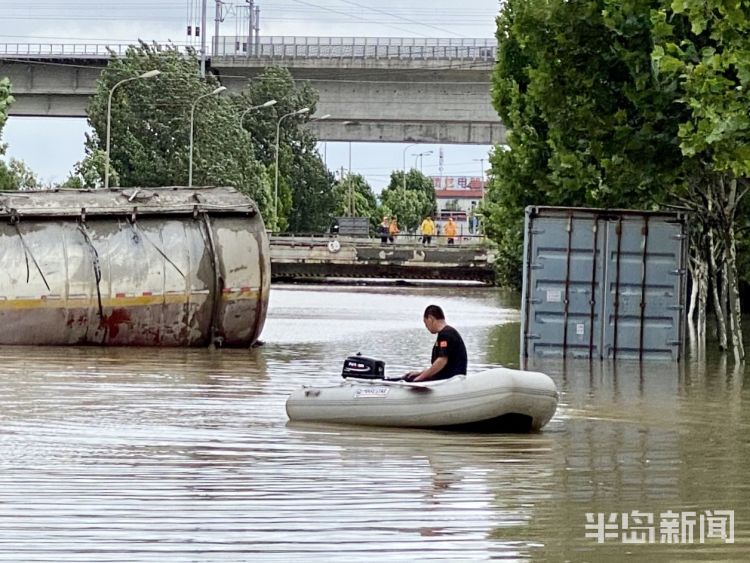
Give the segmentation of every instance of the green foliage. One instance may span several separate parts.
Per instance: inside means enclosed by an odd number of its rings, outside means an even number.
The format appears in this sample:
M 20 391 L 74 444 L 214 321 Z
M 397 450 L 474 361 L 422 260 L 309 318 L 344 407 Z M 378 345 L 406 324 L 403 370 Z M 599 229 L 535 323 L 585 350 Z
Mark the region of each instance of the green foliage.
M 0 191 L 15 190 L 27 190 L 40 189 L 42 185 L 33 171 L 22 161 L 12 158 L 11 157 L 9 165 L 0 162 Z
M 215 95 L 196 100 L 219 86 L 218 80 L 211 76 L 201 79 L 197 71 L 199 63 L 194 55 L 185 56 L 172 47 L 153 46 L 143 43 L 129 49 L 123 58 L 112 57 L 102 74 L 89 107 L 89 122 L 94 132 L 87 140 L 87 159 L 96 161 L 81 163 L 81 169 L 97 171 L 98 180 L 86 179 L 85 184 L 101 184 L 100 151 L 106 150 L 107 106 L 110 92 L 118 82 L 155 69 L 163 73 L 154 78 L 132 80 L 117 87 L 112 96 L 110 167 L 119 173 L 120 184 L 126 186 L 154 186 L 187 185 L 189 172 L 190 120 L 191 108 L 195 102 L 193 169 L 193 185 L 231 185 L 255 198 L 267 220 L 272 210 L 271 186 L 265 168 L 255 157 L 250 137 L 240 126 L 233 103 L 228 98 Z
M 7 120 L 9 107 L 13 103 L 14 99 L 11 93 L 11 84 L 8 78 L 0 78 L 0 136 Z M 0 144 L 0 155 L 4 153 L 4 146 Z
M 61 187 L 73 189 L 101 189 L 104 185 L 104 181 L 106 161 L 106 151 L 89 147 L 90 139 L 87 134 L 87 154 L 85 158 L 75 164 L 73 172 L 66 180 Z M 110 185 L 115 186 L 120 185 L 120 179 L 119 174 L 113 165 L 110 163 Z
M 2 130 L 7 120 L 8 112 L 10 106 L 13 101 L 11 93 L 11 85 L 9 79 L 5 78 L 0 78 L 0 137 L 1 139 Z M 5 162 L 0 161 L 0 190 L 15 189 L 7 186 L 12 186 L 14 182 L 9 169 Z M 0 142 L 0 157 L 4 154 L 7 146 Z
M 415 232 L 426 216 L 435 214 L 436 210 L 435 192 L 432 180 L 417 170 L 412 169 L 404 176 L 404 171 L 395 171 L 391 173 L 390 183 L 383 191 L 381 195 L 381 201 L 384 208 L 380 214 L 385 215 L 389 214 L 396 215 L 401 229 Z
M 679 125 L 680 148 L 686 156 L 698 156 L 715 170 L 730 173 L 738 178 L 750 176 L 750 57 L 750 5 L 746 2 L 719 0 L 685 0 L 665 4 L 653 15 L 655 43 L 652 55 L 653 65 L 664 83 L 681 93 L 680 100 L 689 112 Z
M 277 126 L 279 134 L 279 229 L 297 232 L 312 232 L 324 230 L 329 225 L 334 209 L 333 179 L 316 150 L 317 141 L 304 124 L 314 112 L 318 99 L 318 93 L 306 82 L 296 82 L 285 67 L 269 67 L 260 75 L 253 79 L 248 89 L 233 99 L 239 116 L 244 114 L 242 125 L 251 138 L 257 158 L 273 173 L 275 169 Z M 303 108 L 310 108 L 309 112 L 298 116 L 290 115 L 280 122 L 280 118 Z M 270 100 L 278 101 L 274 106 L 245 111 L 254 106 L 260 106 Z
M 509 131 L 507 143 L 510 150 L 496 149 L 491 157 L 491 181 L 484 209 L 486 232 L 497 242 L 501 250 L 500 277 L 511 284 L 520 279 L 523 209 L 528 205 L 653 208 L 665 201 L 674 187 L 682 184 L 685 173 L 683 157 L 675 141 L 682 110 L 673 92 L 660 90 L 651 72 L 650 43 L 650 0 L 635 0 L 624 3 L 613 0 L 566 1 L 562 0 L 507 0 L 498 18 L 498 61 L 493 77 L 493 102 Z
M 370 186 L 367 182 L 364 177 L 358 174 L 348 175 L 334 185 L 335 216 L 346 216 L 367 217 L 370 221 L 371 226 L 374 230 L 380 222 L 378 207 L 376 198 Z

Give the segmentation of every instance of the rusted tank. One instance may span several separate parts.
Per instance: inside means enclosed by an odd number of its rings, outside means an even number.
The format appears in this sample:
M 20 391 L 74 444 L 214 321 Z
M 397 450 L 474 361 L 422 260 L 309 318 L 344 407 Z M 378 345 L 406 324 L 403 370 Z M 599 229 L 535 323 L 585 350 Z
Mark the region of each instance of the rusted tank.
M 0 192 L 0 344 L 61 345 L 205 346 L 212 343 L 240 348 L 254 344 L 260 334 L 265 320 L 270 284 L 270 249 L 263 221 L 254 201 L 230 187 L 196 188 L 173 187 L 169 188 L 137 188 L 91 191 L 64 190 L 45 192 Z

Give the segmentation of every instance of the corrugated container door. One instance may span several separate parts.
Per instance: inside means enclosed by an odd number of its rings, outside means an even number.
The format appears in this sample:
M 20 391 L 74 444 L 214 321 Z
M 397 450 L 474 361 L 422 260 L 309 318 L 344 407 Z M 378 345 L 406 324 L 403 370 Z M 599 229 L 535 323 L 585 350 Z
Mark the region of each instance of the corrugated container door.
M 527 309 L 523 317 L 524 340 L 528 354 L 535 356 L 548 356 L 599 357 L 599 348 L 600 318 L 598 306 L 600 289 L 600 270 L 602 247 L 598 218 L 590 216 L 578 217 L 571 213 L 545 218 L 541 222 L 531 215 L 527 219 L 527 256 L 524 292 Z
M 606 280 L 603 310 L 607 320 L 602 337 L 604 358 L 659 359 L 679 360 L 684 330 L 684 246 L 685 236 L 683 223 L 649 216 L 620 216 L 608 218 L 606 224 L 607 246 Z
M 522 300 L 521 353 L 523 357 L 630 358 L 640 359 L 680 359 L 684 338 L 685 271 L 687 231 L 686 218 L 681 214 L 563 208 L 533 207 L 527 209 L 524 249 L 524 279 Z

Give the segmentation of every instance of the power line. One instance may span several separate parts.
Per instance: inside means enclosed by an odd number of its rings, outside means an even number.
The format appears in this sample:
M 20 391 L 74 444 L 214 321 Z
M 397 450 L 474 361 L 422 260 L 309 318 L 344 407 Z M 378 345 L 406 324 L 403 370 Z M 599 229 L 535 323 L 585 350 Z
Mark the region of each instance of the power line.
M 454 35 L 456 35 L 454 32 L 435 26 L 423 23 L 413 19 L 394 15 L 393 17 L 409 23 L 413 23 L 424 27 L 428 27 L 434 29 L 447 33 Z M 339 0 L 342 2 L 349 5 L 356 7 L 361 8 L 378 13 L 384 14 L 389 16 L 393 14 L 391 14 L 382 10 L 360 4 L 351 0 Z
M 310 3 L 303 0 L 292 0 L 295 2 L 303 5 L 310 6 L 328 11 L 334 13 L 345 15 L 354 19 L 368 23 L 371 23 L 369 19 L 364 18 L 353 15 L 347 12 L 342 11 L 315 5 Z M 390 24 L 385 24 L 389 27 L 410 33 L 412 31 Z

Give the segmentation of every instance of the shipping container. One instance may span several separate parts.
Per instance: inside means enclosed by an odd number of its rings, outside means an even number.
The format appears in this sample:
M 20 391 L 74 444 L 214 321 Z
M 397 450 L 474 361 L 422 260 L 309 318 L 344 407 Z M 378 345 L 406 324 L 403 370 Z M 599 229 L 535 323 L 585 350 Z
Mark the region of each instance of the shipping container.
M 231 188 L 135 188 L 87 191 L 67 190 L 31 192 L 0 192 L 0 344 L 77 345 L 204 346 L 214 344 L 239 347 L 252 345 L 260 334 L 265 320 L 270 284 L 269 242 L 261 216 L 253 200 Z
M 681 360 L 685 339 L 688 235 L 687 214 L 675 213 L 547 207 L 527 207 L 525 221 L 521 339 L 521 357 L 564 357 L 614 359 L 619 358 Z

